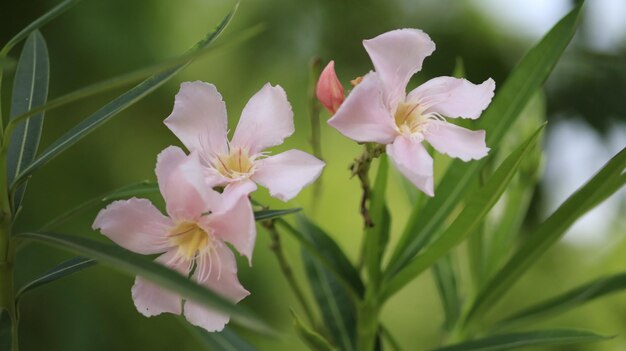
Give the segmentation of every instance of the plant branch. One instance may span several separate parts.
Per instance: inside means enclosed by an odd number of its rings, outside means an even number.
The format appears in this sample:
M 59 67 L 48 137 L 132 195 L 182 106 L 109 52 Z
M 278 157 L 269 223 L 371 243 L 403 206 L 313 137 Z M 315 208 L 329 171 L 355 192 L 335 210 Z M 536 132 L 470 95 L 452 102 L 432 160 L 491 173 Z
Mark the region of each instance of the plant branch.
M 374 224 L 369 214 L 368 204 L 371 193 L 371 190 L 368 173 L 371 166 L 372 161 L 384 153 L 384 146 L 382 145 L 370 143 L 366 143 L 362 154 L 357 158 L 354 161 L 349 168 L 353 176 L 351 177 L 358 176 L 361 185 L 362 193 L 360 205 L 360 212 L 363 218 L 365 228 L 373 227 Z

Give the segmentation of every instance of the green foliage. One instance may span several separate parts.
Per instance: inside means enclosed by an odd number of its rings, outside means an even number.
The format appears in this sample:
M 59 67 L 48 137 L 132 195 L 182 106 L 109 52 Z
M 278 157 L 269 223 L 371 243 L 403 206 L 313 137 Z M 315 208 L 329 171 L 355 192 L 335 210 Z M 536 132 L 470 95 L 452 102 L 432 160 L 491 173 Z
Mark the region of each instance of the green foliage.
M 449 253 L 433 265 L 433 275 L 445 315 L 444 322 L 444 327 L 447 331 L 451 331 L 456 323 L 460 315 L 462 302 L 459 293 L 459 283 L 455 267 L 455 256 Z
M 7 351 L 11 350 L 12 335 L 11 334 L 11 318 L 8 312 L 4 308 L 0 308 L 0 351 Z
M 49 58 L 45 40 L 39 31 L 35 29 L 26 41 L 17 65 L 12 93 L 10 118 L 12 119 L 41 105 L 45 104 L 48 96 L 49 74 Z M 44 115 L 40 113 L 32 118 L 17 124 L 9 141 L 7 159 L 8 182 L 12 182 L 35 158 L 39 144 L 43 125 Z M 19 209 L 26 185 L 26 182 L 13 193 L 13 208 Z
M 336 351 L 336 348 L 334 347 L 321 335 L 304 324 L 304 322 L 297 316 L 293 310 L 290 310 L 292 315 L 293 323 L 297 334 L 304 343 L 313 351 Z
M 366 228 L 364 235 L 365 254 L 364 257 L 367 267 L 370 283 L 376 287 L 379 283 L 381 274 L 381 263 L 389 238 L 389 234 L 391 222 L 391 217 L 387 206 L 385 197 L 387 185 L 388 173 L 388 161 L 386 155 L 381 156 L 377 176 L 372 191 L 369 209 L 369 215 L 373 223 L 373 227 Z
M 475 340 L 436 349 L 432 351 L 503 351 L 538 346 L 562 345 L 601 341 L 609 339 L 611 337 L 602 336 L 592 332 L 572 329 L 557 329 L 555 330 L 547 330 L 508 334 L 489 336 L 482 339 Z
M 209 332 L 199 327 L 191 326 L 188 322 L 183 320 L 183 322 L 191 331 L 207 348 L 207 350 L 234 351 L 255 351 L 257 349 L 251 345 L 241 337 L 231 328 L 227 326 L 220 332 Z

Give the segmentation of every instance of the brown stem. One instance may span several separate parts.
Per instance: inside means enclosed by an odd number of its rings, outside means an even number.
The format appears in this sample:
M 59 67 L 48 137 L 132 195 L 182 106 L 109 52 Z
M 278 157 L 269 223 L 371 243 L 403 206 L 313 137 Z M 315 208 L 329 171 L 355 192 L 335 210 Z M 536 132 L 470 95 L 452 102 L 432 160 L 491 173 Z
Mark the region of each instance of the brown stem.
M 361 182 L 362 195 L 360 203 L 360 212 L 363 218 L 365 228 L 370 228 L 374 226 L 374 224 L 369 214 L 368 204 L 371 193 L 371 189 L 368 175 L 372 160 L 384 153 L 384 146 L 382 145 L 367 143 L 364 148 L 363 153 L 349 166 L 353 176 L 357 176 Z

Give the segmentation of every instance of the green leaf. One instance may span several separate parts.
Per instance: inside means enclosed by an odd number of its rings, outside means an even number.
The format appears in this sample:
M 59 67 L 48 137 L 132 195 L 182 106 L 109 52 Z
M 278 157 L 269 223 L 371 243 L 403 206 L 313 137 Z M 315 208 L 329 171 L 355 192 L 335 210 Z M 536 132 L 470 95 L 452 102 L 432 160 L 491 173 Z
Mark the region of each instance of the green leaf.
M 218 294 L 198 284 L 178 273 L 160 264 L 154 262 L 147 257 L 139 255 L 121 248 L 85 238 L 61 234 L 49 233 L 28 232 L 14 235 L 14 239 L 34 241 L 54 246 L 87 257 L 95 259 L 100 263 L 108 266 L 128 275 L 135 276 L 140 276 L 160 286 L 203 305 L 230 314 L 232 319 L 249 328 L 264 333 L 273 333 L 271 328 L 240 306 L 236 306 L 231 302 Z
M 483 314 L 497 302 L 539 258 L 563 236 L 568 228 L 578 219 L 594 207 L 621 188 L 626 182 L 626 175 L 623 171 L 626 167 L 626 147 L 615 156 L 589 181 L 572 195 L 549 217 L 535 229 L 529 237 L 505 265 L 485 286 L 474 302 L 467 316 L 467 322 Z
M 303 246 L 302 257 L 312 291 L 321 313 L 324 323 L 331 335 L 335 345 L 345 351 L 351 351 L 356 349 L 355 341 L 356 327 L 356 306 L 350 292 L 325 264 L 323 264 Z M 337 245 L 327 234 L 304 217 L 300 216 L 301 233 L 312 243 L 315 251 L 332 265 L 342 278 L 350 283 L 360 297 L 362 296 L 364 288 L 358 273 Z
M 55 7 L 34 21 L 22 30 L 11 39 L 0 51 L 0 57 L 6 56 L 11 49 L 18 43 L 30 35 L 30 33 L 39 28 L 48 22 L 69 9 L 81 0 L 65 0 Z
M 444 329 L 448 331 L 452 330 L 460 315 L 461 307 L 461 300 L 459 296 L 458 285 L 458 281 L 455 267 L 454 256 L 450 254 L 446 255 L 435 263 L 432 271 L 445 315 L 444 325 Z
M 295 330 L 300 339 L 308 346 L 310 350 L 315 351 L 336 351 L 337 349 L 330 344 L 324 337 L 307 326 L 304 323 L 295 313 L 294 311 L 290 309 L 290 313 L 291 312 Z
M 296 213 L 302 210 L 300 209 L 302 208 L 289 208 L 291 209 L 271 210 L 266 210 L 256 211 L 254 212 L 255 218 L 256 221 L 260 221 L 265 220 L 272 219 L 284 216 L 285 215 Z
M 12 183 L 12 187 L 14 187 L 39 168 L 97 128 L 128 107 L 137 102 L 163 84 L 184 68 L 190 61 L 166 70 L 151 77 L 107 104 L 90 116 L 85 119 L 54 142 L 35 159 L 24 171 L 20 173 L 16 180 Z M 226 27 L 232 18 L 237 7 L 235 7 L 223 20 L 217 28 L 204 39 L 195 45 L 192 50 L 199 50 L 213 43 Z
M 379 282 L 381 274 L 381 261 L 389 239 L 389 234 L 391 222 L 391 217 L 388 209 L 386 205 L 385 197 L 388 177 L 388 161 L 386 155 L 382 155 L 380 158 L 377 176 L 375 182 L 371 195 L 369 209 L 369 214 L 374 226 L 365 230 L 365 261 L 371 285 L 377 286 Z
M 11 349 L 12 336 L 11 325 L 11 319 L 8 311 L 4 308 L 0 308 L 0 351 L 10 351 Z
M 16 294 L 16 305 L 24 293 L 46 284 L 50 283 L 84 269 L 90 267 L 96 263 L 94 259 L 79 257 L 74 257 L 74 258 L 67 260 L 56 266 L 39 277 L 21 287 Z
M 233 331 L 231 327 L 227 326 L 220 332 L 208 332 L 202 328 L 191 325 L 185 320 L 181 318 L 182 322 L 187 325 L 190 330 L 202 343 L 208 347 L 208 350 L 233 351 L 256 351 L 256 349 L 250 344 Z
M 526 54 L 497 93 L 489 107 L 478 121 L 478 126 L 486 130 L 486 143 L 495 153 L 507 131 L 536 92 L 547 78 L 573 36 L 580 16 L 581 7 L 578 6 L 556 24 L 542 40 Z M 406 227 L 386 270 L 386 275 L 390 276 L 394 275 L 410 262 L 414 257 L 429 241 L 435 233 L 439 232 L 444 222 L 466 195 L 486 160 L 465 163 L 455 159 L 436 189 L 436 196 L 428 201 L 423 208 L 414 208 Z
M 39 31 L 35 30 L 27 39 L 19 59 L 15 75 L 11 101 L 10 119 L 12 119 L 41 105 L 45 104 L 48 95 L 49 77 L 49 58 L 45 40 Z M 7 158 L 8 180 L 9 184 L 33 161 L 36 155 L 40 140 L 44 117 L 43 112 L 30 119 L 17 124 L 10 138 Z M 16 210 L 20 207 L 26 184 L 26 182 L 16 190 L 13 197 L 13 205 Z
M 509 317 L 498 323 L 498 328 L 507 328 L 512 326 L 530 322 L 562 313 L 582 305 L 596 299 L 604 297 L 608 295 L 626 290 L 626 273 L 620 273 L 609 277 L 601 278 L 576 288 L 557 296 L 529 307 Z
M 432 351 L 501 351 L 517 349 L 538 346 L 575 344 L 602 341 L 611 339 L 611 337 L 602 336 L 592 332 L 572 329 L 556 329 L 554 330 L 546 330 L 488 336 L 482 339 L 475 340 L 436 349 Z
M 7 57 L 0 57 L 0 70 L 12 70 L 15 66 L 16 65 L 15 61 L 11 58 Z
M 545 125 L 537 130 L 534 134 L 505 159 L 494 173 L 486 182 L 484 186 L 478 189 L 468 198 L 468 202 L 461 212 L 448 228 L 439 236 L 419 255 L 408 264 L 397 274 L 391 278 L 385 286 L 383 298 L 388 298 L 434 263 L 466 238 L 470 233 L 474 232 L 483 219 L 500 197 L 519 168 L 524 158 L 535 145 Z

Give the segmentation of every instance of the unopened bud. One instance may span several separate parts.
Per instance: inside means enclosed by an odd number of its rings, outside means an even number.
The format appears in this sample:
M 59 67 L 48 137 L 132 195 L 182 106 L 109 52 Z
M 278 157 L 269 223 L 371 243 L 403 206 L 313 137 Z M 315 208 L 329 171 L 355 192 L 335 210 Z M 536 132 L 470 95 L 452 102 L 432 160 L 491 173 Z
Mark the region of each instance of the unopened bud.
M 334 61 L 330 61 L 321 73 L 317 84 L 316 91 L 317 98 L 325 108 L 333 114 L 336 112 L 345 99 L 345 95 L 343 87 L 338 79 L 334 69 Z

